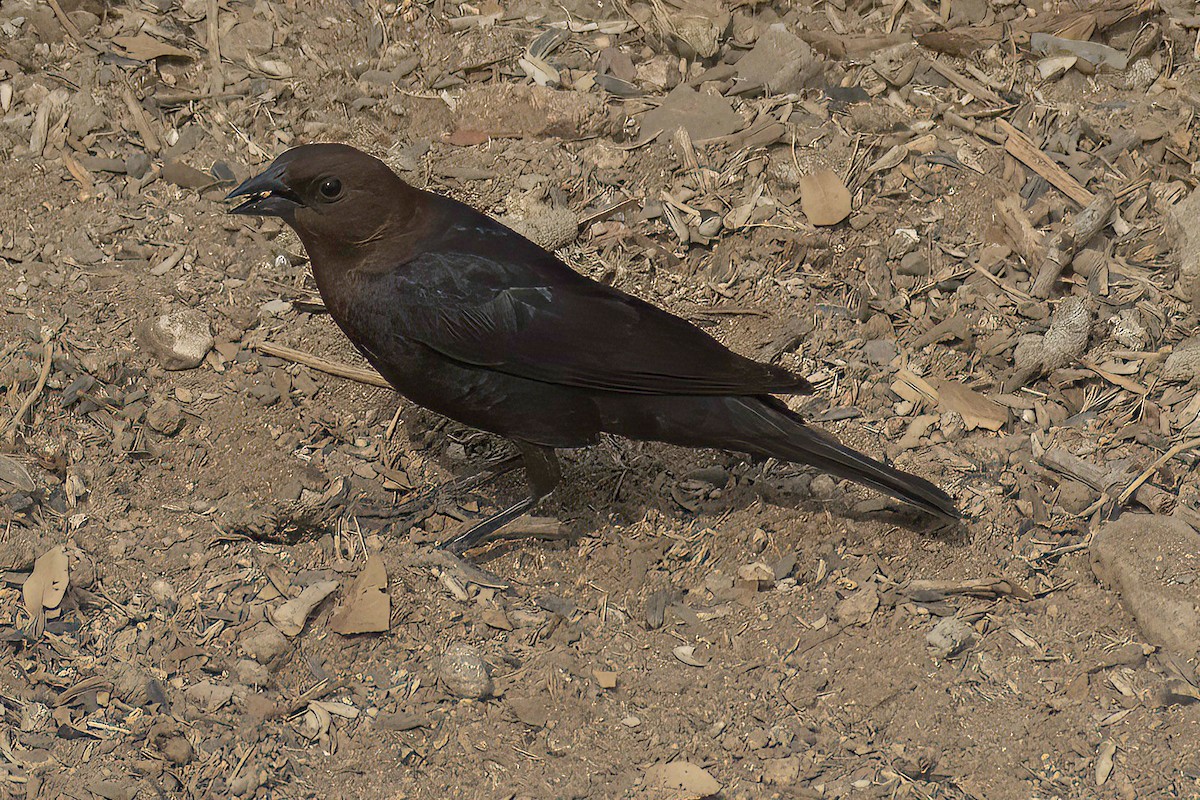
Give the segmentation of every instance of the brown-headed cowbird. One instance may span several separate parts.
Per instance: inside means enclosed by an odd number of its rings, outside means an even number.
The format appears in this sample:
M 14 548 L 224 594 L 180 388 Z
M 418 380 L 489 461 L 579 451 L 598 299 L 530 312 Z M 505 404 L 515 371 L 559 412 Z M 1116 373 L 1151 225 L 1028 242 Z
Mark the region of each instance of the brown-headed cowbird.
M 561 480 L 554 449 L 590 446 L 604 433 L 694 447 L 715 447 L 804 464 L 874 488 L 945 520 L 959 517 L 952 499 L 929 481 L 891 468 L 809 427 L 774 394 L 810 394 L 811 384 L 788 369 L 743 358 L 688 322 L 639 299 L 578 274 L 552 254 L 480 212 L 454 200 L 409 186 L 380 160 L 343 144 L 314 144 L 292 148 L 229 194 L 245 198 L 231 213 L 278 216 L 296 231 L 308 252 L 317 285 L 331 316 L 366 358 L 405 398 L 445 416 L 513 440 L 524 457 L 530 496 L 444 543 L 459 549 L 483 541 L 547 496 Z

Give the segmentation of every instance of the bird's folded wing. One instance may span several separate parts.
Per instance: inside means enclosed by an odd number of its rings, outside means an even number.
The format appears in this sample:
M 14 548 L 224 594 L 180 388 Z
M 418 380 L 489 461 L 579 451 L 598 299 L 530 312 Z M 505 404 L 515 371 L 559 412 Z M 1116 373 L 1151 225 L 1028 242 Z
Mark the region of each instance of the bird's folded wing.
M 759 363 L 737 355 L 692 324 L 640 300 L 583 279 L 554 285 L 508 288 L 483 293 L 487 299 L 468 299 L 465 292 L 409 285 L 406 290 L 389 295 L 400 304 L 391 308 L 391 319 L 397 333 L 456 361 L 542 382 L 588 389 L 643 394 L 715 395 L 801 394 L 813 391 L 806 380 L 780 367 Z

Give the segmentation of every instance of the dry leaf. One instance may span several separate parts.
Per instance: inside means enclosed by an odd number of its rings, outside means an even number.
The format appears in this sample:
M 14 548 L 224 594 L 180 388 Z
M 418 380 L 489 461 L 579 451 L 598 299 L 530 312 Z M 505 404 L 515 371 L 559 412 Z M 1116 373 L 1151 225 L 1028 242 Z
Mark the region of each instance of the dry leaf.
M 870 622 L 879 605 L 879 596 L 874 584 L 869 583 L 842 600 L 837 607 L 837 618 L 844 626 L 855 625 L 864 625 Z
M 901 369 L 897 374 L 896 379 L 890 388 L 903 399 L 915 403 L 920 403 L 932 406 L 937 404 L 939 399 L 939 393 L 935 387 L 923 378 L 906 369 Z
M 1000 430 L 1008 420 L 1008 409 L 1003 405 L 959 383 L 952 381 L 932 380 L 932 384 L 937 392 L 939 410 L 956 412 L 961 415 L 968 430 L 979 428 L 994 431 Z
M 484 623 L 490 627 L 499 630 L 509 631 L 513 630 L 513 625 L 503 610 L 496 608 L 489 607 L 484 609 L 481 614 L 481 618 Z
M 691 645 L 681 645 L 673 649 L 673 655 L 681 662 L 694 667 L 703 667 L 707 665 L 695 657 L 695 646 Z
M 190 59 L 195 59 L 194 55 L 190 52 L 161 41 L 145 33 L 139 33 L 133 36 L 121 36 L 115 37 L 110 41 L 131 58 L 143 61 L 149 61 L 164 57 L 174 57 Z
M 813 225 L 822 226 L 836 225 L 848 217 L 851 210 L 851 197 L 848 189 L 840 177 L 830 170 L 819 170 L 802 177 L 799 182 L 802 209 L 808 219 Z
M 1095 765 L 1095 778 L 1097 787 L 1105 784 L 1113 771 L 1114 763 L 1114 758 L 1117 751 L 1116 745 L 1110 740 L 1106 740 L 1101 745 L 1099 749 Z
M 58 607 L 63 599 L 69 584 L 68 558 L 63 547 L 58 545 L 36 559 L 33 570 L 23 585 L 23 599 L 26 610 L 34 620 L 57 616 Z
M 343 603 L 332 619 L 330 626 L 337 633 L 346 635 L 383 632 L 389 629 L 391 613 L 387 574 L 381 558 L 377 555 L 372 555 L 368 559 L 363 569 L 351 585 Z
M 31 475 L 20 462 L 10 456 L 0 454 L 0 482 L 6 483 L 22 492 L 33 492 L 36 488 L 36 484 Z

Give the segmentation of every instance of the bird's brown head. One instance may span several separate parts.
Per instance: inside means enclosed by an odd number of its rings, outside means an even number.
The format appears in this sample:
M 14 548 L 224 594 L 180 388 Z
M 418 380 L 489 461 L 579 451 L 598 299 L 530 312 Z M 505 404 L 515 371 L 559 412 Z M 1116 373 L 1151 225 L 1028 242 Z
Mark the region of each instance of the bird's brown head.
M 315 261 L 320 251 L 343 254 L 377 241 L 389 230 L 403 230 L 413 211 L 411 195 L 416 192 L 405 183 L 382 161 L 350 146 L 341 144 L 309 144 L 288 150 L 275 159 L 265 170 L 244 182 L 230 193 L 227 199 L 245 198 L 240 204 L 230 209 L 230 213 L 279 217 L 296 231 Z

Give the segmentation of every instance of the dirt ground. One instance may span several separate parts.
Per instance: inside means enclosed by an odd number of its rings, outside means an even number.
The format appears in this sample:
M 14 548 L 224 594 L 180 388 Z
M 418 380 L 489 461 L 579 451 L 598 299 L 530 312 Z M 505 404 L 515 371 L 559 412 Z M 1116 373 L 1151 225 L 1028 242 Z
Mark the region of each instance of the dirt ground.
M 866 0 L 445 3 L 24 0 L 0 4 L 0 287 L 0 791 L 13 798 L 727 798 L 1200 798 L 1199 550 L 1193 547 L 1199 426 L 1196 231 L 1197 30 L 1194 7 L 1028 0 Z M 540 534 L 452 560 L 432 546 L 468 520 L 511 503 L 523 488 L 517 473 L 460 493 L 422 494 L 510 452 L 504 442 L 435 417 L 380 387 L 323 310 L 297 240 L 277 222 L 227 216 L 224 194 L 288 145 L 345 140 L 388 160 L 406 179 L 503 217 L 583 271 L 690 318 L 738 351 L 809 375 L 819 391 L 790 403 L 843 440 L 945 486 L 967 515 L 961 528 L 939 529 L 893 502 L 798 466 L 619 440 L 564 455 L 564 485 L 523 526 Z M 1140 532 L 1126 550 L 1101 552 L 1095 544 L 1121 509 Z M 1037 275 L 1055 257 L 1067 267 L 1042 292 Z M 1088 205 L 1101 208 L 1099 231 L 1078 232 Z M 183 338 L 162 337 L 163 314 Z

